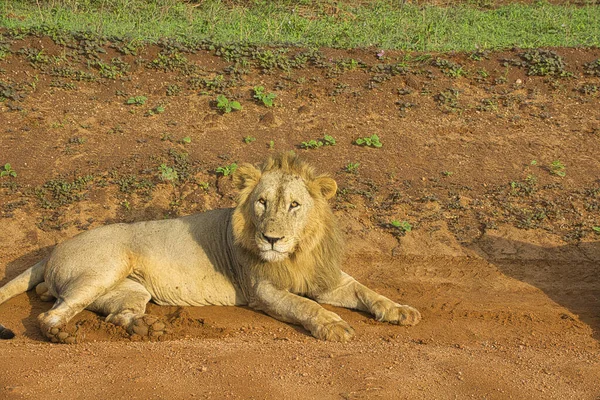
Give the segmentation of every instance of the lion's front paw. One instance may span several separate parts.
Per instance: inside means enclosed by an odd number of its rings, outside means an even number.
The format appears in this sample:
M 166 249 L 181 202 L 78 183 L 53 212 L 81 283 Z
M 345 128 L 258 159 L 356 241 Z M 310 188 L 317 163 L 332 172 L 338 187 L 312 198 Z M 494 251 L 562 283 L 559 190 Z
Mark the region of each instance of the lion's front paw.
M 137 335 L 139 337 L 147 337 L 153 339 L 158 339 L 162 337 L 166 332 L 167 334 L 166 324 L 156 317 L 145 314 L 146 315 L 140 315 L 133 318 L 127 330 L 129 334 L 133 337 Z
M 376 307 L 375 314 L 377 320 L 405 326 L 413 326 L 419 323 L 421 319 L 421 313 L 416 309 L 406 305 L 401 305 L 393 303 L 392 305 L 382 304 Z
M 354 330 L 349 324 L 342 320 L 330 322 L 317 326 L 317 328 L 313 330 L 312 334 L 317 338 L 323 340 L 341 342 L 347 342 L 351 340 L 354 336 Z

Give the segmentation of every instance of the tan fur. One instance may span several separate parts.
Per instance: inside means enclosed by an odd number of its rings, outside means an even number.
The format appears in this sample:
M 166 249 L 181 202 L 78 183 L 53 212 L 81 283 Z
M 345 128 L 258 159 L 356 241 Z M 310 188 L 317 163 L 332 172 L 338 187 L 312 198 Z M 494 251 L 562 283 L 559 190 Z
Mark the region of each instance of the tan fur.
M 268 159 L 260 171 L 260 176 L 275 170 L 291 175 L 297 175 L 305 182 L 309 192 L 315 201 L 309 220 L 299 240 L 299 246 L 289 258 L 276 264 L 263 261 L 253 251 L 256 247 L 254 239 L 256 227 L 249 221 L 250 205 L 247 200 L 250 192 L 256 187 L 257 179 L 246 185 L 239 178 L 245 174 L 252 173 L 257 176 L 252 165 L 243 165 L 235 180 L 240 190 L 237 207 L 233 214 L 232 224 L 235 241 L 248 250 L 247 260 L 252 279 L 269 281 L 279 288 L 296 293 L 313 295 L 337 284 L 341 276 L 340 267 L 343 248 L 342 237 L 330 208 L 327 203 L 327 199 L 334 195 L 337 187 L 335 181 L 322 175 L 316 177 L 313 168 L 289 153 L 278 157 Z M 323 196 L 321 188 L 326 186 L 328 197 Z
M 327 200 L 334 196 L 337 189 L 336 181 L 324 175 L 317 175 L 312 167 L 301 161 L 292 152 L 268 159 L 260 169 L 248 164 L 241 165 L 233 179 L 239 190 L 238 205 L 235 209 L 216 210 L 171 220 L 110 225 L 83 233 L 57 246 L 48 259 L 37 264 L 0 289 L 0 302 L 34 287 L 43 300 L 57 299 L 52 309 L 38 317 L 42 331 L 51 341 L 69 343 L 77 340 L 77 333 L 65 325 L 74 315 L 86 308 L 106 316 L 107 321 L 124 326 L 130 334 L 157 337 L 168 332 L 168 325 L 145 313 L 145 306 L 150 299 L 162 305 L 247 305 L 287 322 L 302 325 L 316 337 L 324 340 L 347 341 L 353 337 L 353 329 L 336 314 L 321 307 L 317 302 L 326 303 L 371 312 L 378 320 L 412 326 L 420 320 L 420 314 L 413 308 L 398 304 L 368 289 L 340 270 L 343 240 Z M 0 325 L 0 336 L 9 337 L 11 332 Z

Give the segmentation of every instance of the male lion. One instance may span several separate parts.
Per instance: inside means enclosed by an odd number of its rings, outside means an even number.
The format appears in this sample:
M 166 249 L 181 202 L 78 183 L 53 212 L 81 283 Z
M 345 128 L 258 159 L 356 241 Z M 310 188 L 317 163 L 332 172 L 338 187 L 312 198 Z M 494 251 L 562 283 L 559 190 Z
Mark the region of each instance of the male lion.
M 0 289 L 0 303 L 34 287 L 43 300 L 57 300 L 52 308 L 38 317 L 41 330 L 52 342 L 71 343 L 76 341 L 76 333 L 67 328 L 67 322 L 85 308 L 105 316 L 107 321 L 124 327 L 130 335 L 159 337 L 167 329 L 164 322 L 145 313 L 146 304 L 151 300 L 160 305 L 196 306 L 207 305 L 248 305 L 283 321 L 301 325 L 319 339 L 346 342 L 354 336 L 354 330 L 336 314 L 321 307 L 318 302 L 370 312 L 378 320 L 403 325 L 415 325 L 421 318 L 417 309 L 396 303 L 362 285 L 340 270 L 342 251 L 342 237 L 327 201 L 334 196 L 337 186 L 334 180 L 324 175 L 316 175 L 314 170 L 291 153 L 267 159 L 260 170 L 249 164 L 240 166 L 233 180 L 239 191 L 238 206 L 233 209 L 220 209 L 169 220 L 110 225 L 82 233 L 56 246 L 48 258 L 37 263 Z M 14 334 L 0 324 L 0 337 L 11 338 Z

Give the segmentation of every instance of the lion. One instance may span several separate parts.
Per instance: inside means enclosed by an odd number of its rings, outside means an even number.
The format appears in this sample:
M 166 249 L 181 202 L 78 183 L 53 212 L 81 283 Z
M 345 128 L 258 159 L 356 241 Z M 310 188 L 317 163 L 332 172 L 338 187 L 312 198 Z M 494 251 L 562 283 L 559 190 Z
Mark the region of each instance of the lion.
M 337 314 L 322 307 L 321 303 L 369 312 L 378 320 L 401 325 L 416 325 L 422 317 L 415 308 L 397 303 L 369 289 L 341 270 L 343 239 L 328 201 L 337 191 L 336 181 L 326 175 L 317 175 L 313 168 L 291 152 L 268 158 L 260 169 L 245 163 L 237 169 L 233 181 L 239 192 L 236 208 L 219 209 L 168 220 L 112 224 L 81 233 L 56 246 L 48 257 L 32 266 L 0 289 L 0 303 L 35 287 L 42 300 L 55 302 L 52 308 L 37 317 L 41 331 L 52 342 L 73 343 L 78 340 L 76 330 L 67 327 L 67 323 L 85 308 L 104 316 L 106 321 L 124 327 L 129 334 L 157 338 L 168 332 L 167 322 L 144 312 L 150 299 L 160 305 L 183 306 L 221 305 L 226 306 L 248 306 L 287 323 L 301 325 L 317 339 L 346 342 L 354 337 L 354 329 Z M 15 334 L 0 325 L 0 337 L 11 338 Z

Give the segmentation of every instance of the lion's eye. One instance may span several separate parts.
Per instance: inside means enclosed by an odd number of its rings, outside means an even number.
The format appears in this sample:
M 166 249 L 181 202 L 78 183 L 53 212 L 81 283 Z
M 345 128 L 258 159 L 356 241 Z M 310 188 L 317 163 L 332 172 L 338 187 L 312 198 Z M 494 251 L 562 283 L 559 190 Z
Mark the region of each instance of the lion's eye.
M 298 202 L 294 201 L 290 204 L 290 209 L 293 209 L 298 207 L 301 205 Z
M 258 202 L 263 205 L 266 205 L 266 200 L 262 198 L 259 198 Z

